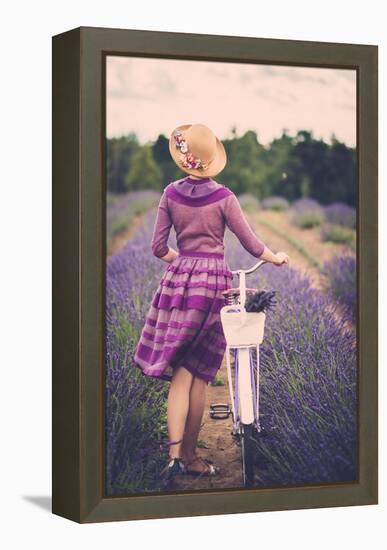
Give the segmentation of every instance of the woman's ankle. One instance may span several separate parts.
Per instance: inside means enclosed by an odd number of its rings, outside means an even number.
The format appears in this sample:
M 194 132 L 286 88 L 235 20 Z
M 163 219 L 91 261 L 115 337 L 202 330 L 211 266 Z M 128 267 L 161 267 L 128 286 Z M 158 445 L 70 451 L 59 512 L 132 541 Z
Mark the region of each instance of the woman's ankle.
M 193 459 L 195 455 L 195 451 L 191 449 L 187 449 L 183 448 L 181 450 L 181 455 L 184 460 L 193 460 Z
M 182 458 L 181 454 L 179 452 L 169 453 L 169 458 L 170 460 L 178 458 Z
M 169 458 L 172 459 L 177 458 L 181 458 L 182 456 L 182 449 L 181 444 L 179 445 L 175 445 L 170 447 L 169 452 Z
M 168 453 L 170 459 L 179 458 L 181 457 L 181 453 L 183 438 L 178 438 L 180 439 L 170 439 L 167 444 L 169 448 L 169 452 Z

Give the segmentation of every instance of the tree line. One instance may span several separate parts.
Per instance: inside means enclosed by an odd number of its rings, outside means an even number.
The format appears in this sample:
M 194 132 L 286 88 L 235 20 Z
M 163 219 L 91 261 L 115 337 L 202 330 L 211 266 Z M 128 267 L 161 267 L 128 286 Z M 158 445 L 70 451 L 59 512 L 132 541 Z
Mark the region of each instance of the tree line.
M 304 197 L 311 197 L 323 204 L 329 204 L 333 202 L 343 202 L 352 206 L 356 206 L 356 150 L 339 141 L 332 135 L 330 143 L 315 138 L 312 132 L 303 130 L 292 136 L 285 129 L 279 138 L 275 138 L 267 145 L 261 144 L 255 131 L 249 130 L 239 137 L 234 126 L 230 138 L 222 140 L 226 150 L 228 161 L 223 171 L 214 179 L 220 183 L 225 184 L 237 194 L 250 193 L 260 200 L 269 196 L 281 196 L 291 201 Z M 108 191 L 115 193 L 123 193 L 128 191 L 148 189 L 162 190 L 168 183 L 185 175 L 176 165 L 170 156 L 167 137 L 161 133 L 154 142 L 140 144 L 135 132 L 122 137 L 107 139 L 107 181 Z

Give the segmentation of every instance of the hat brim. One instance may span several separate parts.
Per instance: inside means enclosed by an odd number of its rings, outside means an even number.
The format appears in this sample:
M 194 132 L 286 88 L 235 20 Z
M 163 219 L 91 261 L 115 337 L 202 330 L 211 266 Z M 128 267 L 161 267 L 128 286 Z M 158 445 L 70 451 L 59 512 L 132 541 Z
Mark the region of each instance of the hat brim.
M 169 150 L 172 157 L 177 166 L 183 171 L 189 174 L 201 177 L 213 177 L 220 173 L 224 168 L 227 162 L 227 155 L 223 144 L 216 136 L 216 153 L 214 158 L 206 170 L 202 169 L 190 169 L 182 166 L 179 162 L 183 156 L 179 149 L 175 145 L 172 131 L 169 141 Z M 184 132 L 190 128 L 193 124 L 186 124 L 173 129 Z

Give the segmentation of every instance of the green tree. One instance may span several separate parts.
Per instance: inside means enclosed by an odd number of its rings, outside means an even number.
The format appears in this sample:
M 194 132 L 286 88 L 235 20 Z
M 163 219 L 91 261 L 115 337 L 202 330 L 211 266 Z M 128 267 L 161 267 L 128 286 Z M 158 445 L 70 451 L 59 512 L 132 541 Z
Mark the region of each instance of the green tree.
M 331 146 L 322 140 L 318 140 L 314 139 L 311 133 L 306 131 L 299 131 L 296 137 L 296 143 L 292 154 L 301 161 L 302 169 L 301 177 L 308 179 L 308 183 L 309 193 L 311 197 L 317 200 L 322 204 L 329 204 L 336 201 L 341 201 L 352 205 L 356 205 L 355 155 L 354 151 L 338 141 L 333 135 Z
M 162 190 L 162 181 L 163 177 L 161 171 L 153 157 L 151 145 L 147 144 L 139 148 L 133 156 L 129 171 L 126 178 L 126 187 L 128 191 L 146 189 L 153 189 Z
M 301 189 L 303 172 L 300 160 L 293 155 L 295 143 L 295 139 L 287 134 L 286 130 L 283 130 L 281 137 L 273 139 L 266 152 L 265 196 L 274 195 L 282 196 L 291 201 L 297 198 L 301 195 Z
M 262 191 L 264 167 L 264 148 L 259 142 L 255 131 L 249 129 L 244 135 L 238 138 L 235 133 L 232 139 L 223 140 L 228 160 L 225 168 L 220 174 L 218 179 L 230 187 L 237 194 L 249 192 L 261 199 Z
M 160 134 L 157 139 L 154 143 L 152 147 L 153 155 L 155 161 L 159 167 L 162 173 L 163 180 L 165 184 L 177 179 L 184 176 L 183 175 L 182 171 L 177 167 L 170 154 L 169 149 L 169 139 L 162 134 Z
M 334 139 L 332 145 L 329 151 L 328 162 L 330 166 L 331 175 L 333 183 L 331 190 L 331 197 L 328 197 L 328 200 L 334 196 L 334 200 L 345 202 L 353 206 L 356 206 L 356 155 L 355 150 Z
M 109 191 L 115 193 L 122 193 L 126 191 L 126 184 L 125 180 L 134 154 L 138 149 L 139 145 L 136 134 L 131 133 L 126 136 L 118 138 L 114 138 L 107 140 L 106 150 L 107 164 L 107 186 Z

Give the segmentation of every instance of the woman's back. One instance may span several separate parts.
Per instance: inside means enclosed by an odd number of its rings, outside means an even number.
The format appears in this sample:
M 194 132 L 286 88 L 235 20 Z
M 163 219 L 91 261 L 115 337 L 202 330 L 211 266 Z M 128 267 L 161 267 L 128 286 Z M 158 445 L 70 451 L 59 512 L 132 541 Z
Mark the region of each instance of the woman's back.
M 259 257 L 263 252 L 264 244 L 255 234 L 246 220 L 237 198 L 233 192 L 227 187 L 210 178 L 195 179 L 188 176 L 182 179 L 169 183 L 166 187 L 160 200 L 152 241 L 152 249 L 155 256 L 161 257 L 168 253 L 167 243 L 171 225 L 175 228 L 177 245 L 179 252 L 194 251 L 205 255 L 207 253 L 224 255 L 224 234 L 226 225 L 237 236 L 244 248 L 254 256 Z

